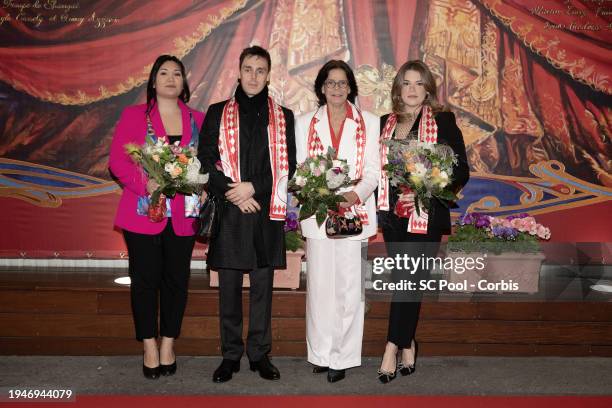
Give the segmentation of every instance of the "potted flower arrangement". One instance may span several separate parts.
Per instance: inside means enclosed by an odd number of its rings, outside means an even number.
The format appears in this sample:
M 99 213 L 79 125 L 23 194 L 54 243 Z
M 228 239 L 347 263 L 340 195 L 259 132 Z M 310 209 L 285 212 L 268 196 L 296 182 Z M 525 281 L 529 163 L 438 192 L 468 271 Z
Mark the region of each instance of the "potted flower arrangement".
M 447 258 L 452 258 L 456 261 L 463 258 L 460 262 L 453 262 L 454 267 L 449 276 L 451 282 L 466 282 L 465 291 L 490 291 L 500 292 L 505 291 L 534 293 L 538 291 L 540 267 L 544 257 L 540 250 L 539 241 L 550 239 L 550 229 L 536 222 L 535 218 L 526 213 L 504 217 L 496 217 L 478 213 L 466 213 L 457 220 L 453 234 L 449 237 L 447 247 Z M 466 259 L 472 259 L 473 268 L 467 268 Z M 489 285 L 477 283 L 486 280 Z M 460 269 L 456 268 L 460 264 L 464 264 Z M 506 287 L 500 284 L 505 281 Z
M 287 215 L 284 228 L 285 234 L 287 265 L 286 269 L 275 271 L 274 282 L 274 287 L 295 289 L 299 288 L 302 265 L 302 259 L 304 255 L 304 242 L 300 230 L 297 209 L 289 205 L 287 211 Z

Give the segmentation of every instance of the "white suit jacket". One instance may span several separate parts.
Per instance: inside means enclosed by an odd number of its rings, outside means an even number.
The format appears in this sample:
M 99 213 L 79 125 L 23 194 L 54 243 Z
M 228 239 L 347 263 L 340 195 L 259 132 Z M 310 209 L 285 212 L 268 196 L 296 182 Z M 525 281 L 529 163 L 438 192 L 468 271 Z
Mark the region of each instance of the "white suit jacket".
M 373 192 L 377 187 L 381 169 L 379 148 L 380 122 L 379 118 L 370 112 L 362 111 L 366 129 L 366 144 L 364 156 L 365 163 L 361 180 L 355 185 L 339 191 L 344 192 L 353 190 L 365 205 L 367 211 L 369 224 L 364 226 L 362 234 L 348 238 L 352 240 L 362 240 L 377 234 L 377 219 L 375 198 Z M 295 117 L 296 158 L 298 163 L 304 162 L 308 155 L 307 139 L 311 120 L 315 114 L 318 120 L 315 127 L 325 151 L 332 145 L 328 119 L 327 106 L 325 105 L 316 110 Z M 353 106 L 353 120 L 347 118 L 344 124 L 342 136 L 339 147 L 338 158 L 348 160 L 350 178 L 355 180 L 357 150 L 355 132 L 357 128 L 359 115 Z M 324 222 L 319 228 L 314 216 L 301 222 L 302 235 L 307 238 L 320 239 L 327 238 L 324 227 Z

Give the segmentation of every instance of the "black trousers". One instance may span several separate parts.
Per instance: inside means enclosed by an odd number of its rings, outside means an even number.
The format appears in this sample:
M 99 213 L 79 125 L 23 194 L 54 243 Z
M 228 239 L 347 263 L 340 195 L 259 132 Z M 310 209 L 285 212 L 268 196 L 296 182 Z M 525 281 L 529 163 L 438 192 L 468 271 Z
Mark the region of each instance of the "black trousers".
M 129 260 L 129 273 L 131 281 L 131 302 L 137 340 L 158 337 L 158 296 L 159 294 L 159 317 L 160 327 L 159 334 L 162 336 L 175 338 L 179 337 L 184 311 L 186 306 L 191 257 L 195 241 L 195 236 L 177 236 L 173 230 L 171 220 L 168 219 L 166 227 L 160 234 L 152 235 L 123 231 L 128 250 Z
M 274 269 L 269 267 L 249 271 L 234 269 L 218 269 L 219 281 L 219 305 L 221 348 L 223 358 L 235 361 L 239 361 L 244 351 L 244 346 L 242 338 L 243 323 L 242 300 L 242 293 L 243 275 L 248 271 L 250 281 L 249 298 L 250 302 L 249 309 L 249 325 L 247 339 L 247 355 L 250 361 L 258 361 L 271 351 L 271 312 Z
M 383 232 L 388 258 L 406 254 L 411 257 L 419 257 L 424 258 L 436 256 L 439 248 L 442 234 L 438 231 L 429 232 L 425 234 L 413 234 L 407 232 L 407 220 L 397 218 L 394 214 L 390 214 L 382 225 Z M 415 335 L 419 317 L 421 305 L 422 292 L 416 291 L 398 291 L 394 292 L 390 309 L 388 332 L 388 341 L 393 343 L 400 348 L 410 348 Z M 429 279 L 430 269 L 419 267 L 413 275 L 408 269 L 392 269 L 392 282 L 400 282 L 404 280 L 415 282 L 418 289 L 418 281 Z

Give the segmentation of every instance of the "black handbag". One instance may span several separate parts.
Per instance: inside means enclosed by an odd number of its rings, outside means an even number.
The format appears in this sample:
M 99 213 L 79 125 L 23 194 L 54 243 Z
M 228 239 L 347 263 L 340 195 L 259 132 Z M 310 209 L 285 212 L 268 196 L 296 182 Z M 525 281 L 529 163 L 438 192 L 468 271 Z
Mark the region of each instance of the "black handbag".
M 214 195 L 209 194 L 207 198 L 201 207 L 199 215 L 199 228 L 197 234 L 198 236 L 210 239 L 214 239 L 217 235 L 220 228 L 223 200 Z
M 342 215 L 336 212 L 329 211 L 325 224 L 326 233 L 329 238 L 341 238 L 353 236 L 361 234 L 363 230 L 362 219 L 356 214 L 350 213 L 350 216 L 346 217 L 348 213 Z

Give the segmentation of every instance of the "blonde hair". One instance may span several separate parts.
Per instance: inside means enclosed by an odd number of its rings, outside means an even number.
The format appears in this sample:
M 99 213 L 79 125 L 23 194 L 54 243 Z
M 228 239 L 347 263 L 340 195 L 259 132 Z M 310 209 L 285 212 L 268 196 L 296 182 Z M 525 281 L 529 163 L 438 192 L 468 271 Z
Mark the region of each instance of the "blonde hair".
M 430 106 L 433 112 L 436 113 L 444 110 L 444 106 L 437 101 L 437 88 L 434 77 L 427 65 L 420 60 L 410 60 L 403 64 L 399 69 L 393 81 L 391 90 L 392 106 L 393 113 L 397 115 L 400 122 L 404 120 L 406 115 L 404 111 L 404 103 L 401 97 L 401 91 L 405 74 L 408 71 L 415 71 L 420 73 L 427 94 L 423 104 Z

